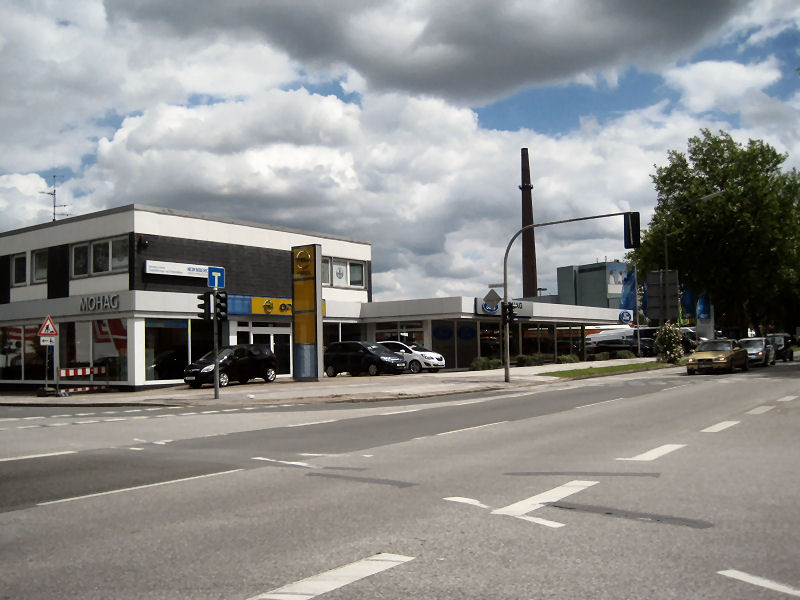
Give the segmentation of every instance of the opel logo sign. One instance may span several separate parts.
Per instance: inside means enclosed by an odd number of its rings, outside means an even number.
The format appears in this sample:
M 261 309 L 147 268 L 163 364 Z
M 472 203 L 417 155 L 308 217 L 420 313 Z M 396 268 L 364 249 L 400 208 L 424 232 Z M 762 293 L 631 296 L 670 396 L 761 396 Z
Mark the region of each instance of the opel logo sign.
M 301 249 L 296 253 L 295 258 L 295 264 L 298 271 L 306 271 L 311 267 L 312 261 L 310 253 L 306 249 Z
M 272 301 L 269 299 L 264 302 L 263 306 L 265 313 L 269 314 L 273 312 L 274 308 Z

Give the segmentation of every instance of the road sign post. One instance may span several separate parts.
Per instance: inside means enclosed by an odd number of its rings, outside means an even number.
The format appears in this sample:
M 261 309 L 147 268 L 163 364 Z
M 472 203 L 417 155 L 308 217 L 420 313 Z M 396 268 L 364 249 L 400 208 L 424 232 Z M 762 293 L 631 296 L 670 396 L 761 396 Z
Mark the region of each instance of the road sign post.
M 51 350 L 55 345 L 55 339 L 58 335 L 58 331 L 50 315 L 48 315 L 39 330 L 38 335 L 40 339 L 40 345 L 46 346 L 45 356 L 44 393 L 47 394 L 49 390 L 48 385 L 48 376 Z M 53 354 L 55 360 L 55 351 Z M 57 372 L 58 369 L 53 370 Z

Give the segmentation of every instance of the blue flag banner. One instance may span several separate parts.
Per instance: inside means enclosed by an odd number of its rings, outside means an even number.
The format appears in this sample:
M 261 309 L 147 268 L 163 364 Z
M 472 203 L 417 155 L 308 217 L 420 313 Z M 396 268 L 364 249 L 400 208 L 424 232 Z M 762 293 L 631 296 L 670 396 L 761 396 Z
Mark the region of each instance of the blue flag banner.
M 697 300 L 693 291 L 689 289 L 684 289 L 681 296 L 681 304 L 683 317 L 687 319 L 694 319 L 696 314 L 695 309 L 697 304 Z
M 637 308 L 634 270 L 630 269 L 623 278 L 621 295 L 620 298 L 620 309 L 631 310 L 636 314 L 636 308 Z
M 698 320 L 708 320 L 711 318 L 710 309 L 710 303 L 707 295 L 704 291 L 699 297 L 697 301 L 697 316 Z

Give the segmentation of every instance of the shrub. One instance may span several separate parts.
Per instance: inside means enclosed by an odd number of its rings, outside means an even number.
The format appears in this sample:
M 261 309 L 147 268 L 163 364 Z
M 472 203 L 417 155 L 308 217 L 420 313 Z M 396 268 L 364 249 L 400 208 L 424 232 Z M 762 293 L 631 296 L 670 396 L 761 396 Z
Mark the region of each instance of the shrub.
M 515 358 L 515 362 L 516 366 L 537 366 L 545 364 L 545 355 L 540 354 L 524 355 L 520 354 Z
M 579 357 L 574 354 L 569 354 L 558 357 L 558 362 L 562 364 L 571 363 L 576 363 L 580 361 Z
M 479 357 L 472 360 L 470 366 L 470 370 L 478 371 L 481 370 L 485 370 L 489 369 L 489 359 L 485 357 Z
M 668 321 L 661 326 L 656 334 L 655 339 L 658 350 L 658 359 L 673 364 L 677 364 L 683 356 L 682 334 L 678 326 Z
M 629 350 L 619 350 L 614 352 L 614 358 L 619 359 L 625 359 L 636 358 L 636 354 Z
M 610 358 L 610 353 L 608 352 L 599 352 L 591 355 L 589 355 L 590 359 L 590 360 L 597 361 L 602 361 L 609 360 Z
M 488 368 L 491 369 L 498 369 L 503 367 L 503 361 L 498 358 L 494 358 L 489 360 L 489 364 Z

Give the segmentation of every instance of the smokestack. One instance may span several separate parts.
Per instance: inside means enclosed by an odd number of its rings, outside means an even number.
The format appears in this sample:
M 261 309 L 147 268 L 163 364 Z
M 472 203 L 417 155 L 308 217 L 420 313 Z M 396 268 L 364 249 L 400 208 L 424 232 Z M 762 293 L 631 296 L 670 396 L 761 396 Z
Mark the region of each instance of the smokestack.
M 523 297 L 528 298 L 538 296 L 538 288 L 536 264 L 535 236 L 534 229 L 530 228 L 522 233 L 522 265 Z M 532 197 L 532 189 L 528 153 L 528 148 L 522 148 L 521 157 L 522 183 L 519 187 L 522 192 L 522 227 L 534 224 Z

